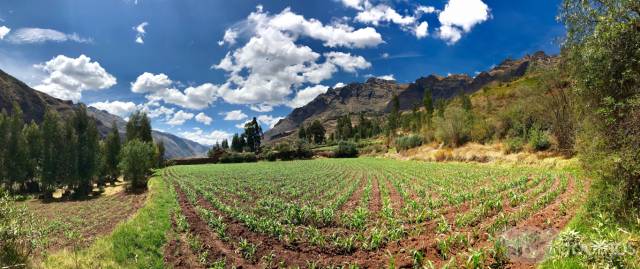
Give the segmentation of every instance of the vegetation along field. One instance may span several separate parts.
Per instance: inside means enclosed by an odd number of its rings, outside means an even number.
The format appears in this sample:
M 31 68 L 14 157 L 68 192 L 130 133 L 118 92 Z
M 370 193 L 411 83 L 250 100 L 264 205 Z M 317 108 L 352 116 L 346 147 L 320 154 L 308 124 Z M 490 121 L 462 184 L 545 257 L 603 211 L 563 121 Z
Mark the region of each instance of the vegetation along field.
M 170 244 L 190 247 L 169 250 L 165 258 L 178 266 L 190 260 L 189 267 L 235 266 L 324 268 L 328 266 L 346 266 L 372 268 L 461 266 L 474 268 L 488 266 L 532 266 L 543 259 L 545 245 L 564 227 L 583 199 L 590 182 L 570 172 L 532 168 L 504 168 L 472 164 L 445 164 L 397 161 L 384 159 L 362 158 L 339 160 L 331 159 L 250 164 L 206 165 L 169 167 L 162 172 L 165 179 L 175 186 L 180 209 L 173 214 L 174 228 L 185 235 Z

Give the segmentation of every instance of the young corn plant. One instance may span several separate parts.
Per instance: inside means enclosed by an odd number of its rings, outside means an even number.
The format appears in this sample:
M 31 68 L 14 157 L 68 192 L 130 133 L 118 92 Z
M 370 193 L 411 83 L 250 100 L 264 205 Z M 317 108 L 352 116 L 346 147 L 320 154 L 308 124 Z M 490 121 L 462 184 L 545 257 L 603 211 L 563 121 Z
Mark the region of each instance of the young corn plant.
M 238 248 L 236 249 L 236 253 L 240 254 L 246 259 L 252 261 L 255 259 L 255 254 L 257 250 L 257 247 L 246 239 L 241 239 L 238 243 Z

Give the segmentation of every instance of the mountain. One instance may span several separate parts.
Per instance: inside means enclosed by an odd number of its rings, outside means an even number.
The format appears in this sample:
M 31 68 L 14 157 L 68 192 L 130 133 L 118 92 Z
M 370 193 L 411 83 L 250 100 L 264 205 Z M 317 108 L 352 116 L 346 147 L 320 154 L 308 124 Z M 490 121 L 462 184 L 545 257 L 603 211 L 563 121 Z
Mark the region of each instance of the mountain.
M 401 110 L 408 110 L 413 108 L 414 104 L 421 104 L 425 89 L 431 89 L 434 99 L 448 99 L 457 95 L 461 92 L 472 93 L 494 82 L 506 82 L 524 76 L 531 65 L 535 63 L 546 64 L 556 59 L 541 52 L 537 52 L 517 60 L 508 59 L 488 71 L 480 73 L 473 78 L 465 74 L 443 77 L 435 75 L 419 78 L 415 82 L 407 84 L 401 84 L 394 81 L 372 78 L 363 83 L 352 83 L 339 88 L 331 88 L 325 93 L 318 96 L 307 105 L 294 109 L 288 116 L 281 120 L 271 129 L 265 132 L 265 141 L 269 143 L 285 139 L 296 132 L 301 124 L 308 124 L 316 119 L 321 121 L 327 130 L 334 130 L 338 116 L 349 114 L 355 115 L 363 112 L 370 117 L 386 115 L 391 109 L 390 102 L 394 93 L 398 95 Z
M 72 102 L 58 99 L 46 94 L 33 89 L 19 80 L 1 70 L 0 71 L 0 111 L 5 110 L 10 113 L 12 110 L 13 102 L 17 102 L 25 114 L 23 118 L 26 122 L 34 121 L 38 123 L 42 121 L 47 108 L 55 110 L 64 118 L 70 118 L 75 108 L 79 105 Z M 157 131 L 153 131 L 152 134 L 155 142 L 164 141 L 166 152 L 166 157 L 170 159 L 175 158 L 197 156 L 201 156 L 205 155 L 209 148 L 193 141 L 175 136 L 171 134 Z M 111 128 L 113 121 L 117 124 L 122 137 L 124 137 L 126 122 L 120 117 L 92 107 L 88 107 L 88 114 L 96 118 L 97 126 L 102 137 L 106 136 Z

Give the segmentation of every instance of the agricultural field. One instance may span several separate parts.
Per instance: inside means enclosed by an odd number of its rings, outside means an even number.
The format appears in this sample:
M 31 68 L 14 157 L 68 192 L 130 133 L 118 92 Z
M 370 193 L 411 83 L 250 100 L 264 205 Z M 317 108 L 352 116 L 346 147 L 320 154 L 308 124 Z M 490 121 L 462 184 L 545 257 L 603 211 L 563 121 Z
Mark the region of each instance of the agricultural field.
M 589 183 L 570 172 L 538 168 L 456 163 L 431 163 L 368 158 L 360 158 L 242 164 L 178 166 L 166 168 L 161 172 L 165 181 L 175 187 L 179 206 L 172 216 L 172 235 L 164 254 L 167 265 L 177 268 L 230 268 L 234 266 L 267 268 L 286 267 L 314 268 L 325 267 L 364 268 L 431 267 L 463 266 L 467 268 L 493 267 L 529 268 L 542 261 L 548 244 L 567 223 L 583 200 Z

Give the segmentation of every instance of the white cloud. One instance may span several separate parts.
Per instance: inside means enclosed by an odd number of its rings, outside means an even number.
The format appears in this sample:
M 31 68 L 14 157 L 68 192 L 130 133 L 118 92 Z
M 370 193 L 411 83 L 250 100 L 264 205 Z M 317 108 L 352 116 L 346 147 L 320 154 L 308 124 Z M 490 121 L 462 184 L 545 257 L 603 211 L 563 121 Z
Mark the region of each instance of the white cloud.
M 421 22 L 415 29 L 415 36 L 419 39 L 423 38 L 427 36 L 428 36 L 428 24 L 425 20 L 425 22 Z
M 201 112 L 195 116 L 195 120 L 202 123 L 206 125 L 210 125 L 213 120 L 212 118 Z
M 221 143 L 225 139 L 229 140 L 233 134 L 223 131 L 219 130 L 215 130 L 210 133 L 205 133 L 202 129 L 198 128 L 194 128 L 193 131 L 187 131 L 179 133 L 179 135 L 185 138 L 199 143 L 205 145 L 213 145 L 217 143 L 215 142 Z
M 77 33 L 68 34 L 55 30 L 51 29 L 35 28 L 21 28 L 11 32 L 7 37 L 7 41 L 16 44 L 32 44 L 48 42 L 48 41 L 55 42 L 62 42 L 71 41 L 81 43 L 91 43 L 93 39 L 80 37 Z
M 218 41 L 218 45 L 222 46 L 225 44 L 234 45 L 238 36 L 238 32 L 236 30 L 232 29 L 227 29 L 225 32 L 222 40 Z
M 269 112 L 273 110 L 273 106 L 265 104 L 258 104 L 256 105 L 251 105 L 250 108 L 252 111 L 261 112 Z
M 173 116 L 168 122 L 167 120 L 167 124 L 174 126 L 181 125 L 185 123 L 188 120 L 192 119 L 194 116 L 194 114 L 186 112 L 182 110 L 181 110 L 176 113 Z
M 394 75 L 392 74 L 387 74 L 389 75 L 378 76 L 377 78 L 385 80 L 394 81 L 395 81 Z
M 111 114 L 119 116 L 123 118 L 126 118 L 132 113 L 138 109 L 138 107 L 135 103 L 131 102 L 114 101 L 112 102 L 106 101 L 104 102 L 96 102 L 88 105 L 90 106 L 102 110 L 109 112 Z
M 274 117 L 270 115 L 261 115 L 257 117 L 257 121 L 262 124 L 266 125 L 270 128 L 272 128 L 282 119 L 284 119 L 284 117 Z
M 3 40 L 6 35 L 11 31 L 11 29 L 5 26 L 0 26 L 0 40 Z
M 342 87 L 346 86 L 346 84 L 342 82 L 340 82 L 336 83 L 333 87 L 334 89 L 338 88 L 342 88 Z
M 43 64 L 36 65 L 36 67 L 46 72 L 49 75 L 39 84 L 33 88 L 61 99 L 70 100 L 76 102 L 80 100 L 82 92 L 88 90 L 100 90 L 109 88 L 117 83 L 116 78 L 110 74 L 96 61 L 92 62 L 90 58 L 82 54 L 77 58 L 72 58 L 62 55 L 58 56 Z
M 307 104 L 317 97 L 317 96 L 321 94 L 326 93 L 329 87 L 322 85 L 315 85 L 317 86 L 308 87 L 297 92 L 295 96 L 287 105 L 292 108 L 296 108 L 301 107 Z
M 165 121 L 167 121 L 171 119 L 171 118 L 175 113 L 175 109 L 173 108 L 168 108 L 164 106 L 158 106 L 152 102 L 149 102 L 145 104 L 140 106 L 141 110 L 147 113 L 150 118 L 156 118 L 163 117 Z
M 217 94 L 218 86 L 208 83 L 193 87 L 188 87 L 183 91 L 173 88 L 174 82 L 166 75 L 162 73 L 156 75 L 151 73 L 145 72 L 139 76 L 135 81 L 131 83 L 131 90 L 135 93 L 142 93 L 146 94 L 146 98 L 153 101 L 161 101 L 168 103 L 191 109 L 203 109 L 207 107 L 217 99 Z
M 139 44 L 144 44 L 144 40 L 143 39 L 146 33 L 145 27 L 148 26 L 148 22 L 142 22 L 142 23 L 132 28 L 136 31 L 136 37 L 135 42 Z
M 247 120 L 241 123 L 239 123 L 235 125 L 234 126 L 239 129 L 244 129 L 245 125 L 248 123 L 252 121 L 253 120 Z
M 315 19 L 307 19 L 300 15 L 291 12 L 288 7 L 280 13 L 274 16 L 270 16 L 264 12 L 252 13 L 249 17 L 249 21 L 253 21 L 261 27 L 271 28 L 297 35 L 302 35 L 325 42 L 324 45 L 328 47 L 340 47 L 356 48 L 373 47 L 383 43 L 381 35 L 373 28 L 369 27 L 358 29 L 357 30 L 347 25 L 342 24 L 330 25 L 323 25 L 323 23 Z
M 371 24 L 377 26 L 382 22 L 391 22 L 400 25 L 404 26 L 414 24 L 416 18 L 412 16 L 402 16 L 395 10 L 389 6 L 384 4 L 379 4 L 360 12 L 356 15 L 355 20 L 362 23 Z
M 430 14 L 433 13 L 439 12 L 435 7 L 429 6 L 423 6 L 421 5 L 416 8 L 416 13 Z
M 329 52 L 324 54 L 327 62 L 333 64 L 342 68 L 345 72 L 355 73 L 359 69 L 365 69 L 371 67 L 371 63 L 369 63 L 366 59 L 361 56 L 353 56 L 349 53 L 335 52 Z
M 460 39 L 463 32 L 466 33 L 470 32 L 474 26 L 487 20 L 490 18 L 490 8 L 481 0 L 449 0 L 444 9 L 440 14 L 438 18 L 441 24 L 438 32 L 438 36 L 450 44 L 456 43 Z
M 363 6 L 366 0 L 341 0 L 341 1 L 345 6 L 350 7 L 355 9 L 360 10 L 364 9 L 364 6 Z
M 220 114 L 225 115 L 225 116 L 224 120 L 229 121 L 243 120 L 247 118 L 248 116 L 240 110 L 232 110 L 234 111 L 225 112 Z

